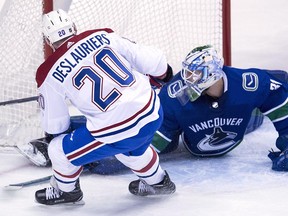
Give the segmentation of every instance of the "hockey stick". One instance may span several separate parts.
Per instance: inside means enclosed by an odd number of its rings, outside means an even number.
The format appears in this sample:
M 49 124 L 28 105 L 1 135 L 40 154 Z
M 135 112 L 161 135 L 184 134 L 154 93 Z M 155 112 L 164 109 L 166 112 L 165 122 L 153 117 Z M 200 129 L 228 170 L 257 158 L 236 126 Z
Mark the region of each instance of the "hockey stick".
M 16 183 L 12 183 L 3 187 L 7 190 L 18 190 L 27 187 L 36 185 L 41 184 L 47 181 L 49 181 L 52 176 L 53 175 L 48 175 L 50 176 L 47 176 L 35 179 L 22 182 Z M 90 173 L 88 172 L 94 173 L 89 170 L 92 168 L 94 167 L 92 166 L 96 166 L 96 163 L 91 163 L 89 164 L 84 166 L 83 171 L 83 173 Z
M 34 96 L 30 97 L 19 99 L 4 101 L 0 102 L 0 106 L 3 106 L 8 105 L 21 103 L 35 101 L 38 99 L 38 96 Z
M 51 175 L 44 177 L 31 180 L 17 183 L 11 184 L 5 186 L 5 189 L 10 190 L 14 190 L 21 189 L 21 188 L 35 185 L 43 183 L 50 180 L 51 176 Z

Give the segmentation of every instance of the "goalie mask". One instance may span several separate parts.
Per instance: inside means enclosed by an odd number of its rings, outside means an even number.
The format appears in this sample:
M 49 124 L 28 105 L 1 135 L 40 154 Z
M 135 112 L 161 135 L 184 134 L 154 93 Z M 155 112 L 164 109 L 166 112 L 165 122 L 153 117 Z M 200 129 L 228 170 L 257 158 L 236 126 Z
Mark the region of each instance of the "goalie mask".
M 53 44 L 59 41 L 68 37 L 76 34 L 76 27 L 74 23 L 71 19 L 66 12 L 61 9 L 57 9 L 59 10 L 49 12 L 49 13 L 43 15 L 42 22 L 42 28 L 43 34 L 47 43 L 53 48 L 54 48 Z
M 185 93 L 188 97 L 191 102 L 195 101 L 201 95 L 203 91 L 211 86 L 215 83 L 222 78 L 224 72 L 222 71 L 223 63 L 223 59 L 218 55 L 216 50 L 210 45 L 204 45 L 206 46 L 197 47 L 192 50 L 186 57 L 182 64 L 181 76 L 184 81 L 186 85 L 184 87 Z

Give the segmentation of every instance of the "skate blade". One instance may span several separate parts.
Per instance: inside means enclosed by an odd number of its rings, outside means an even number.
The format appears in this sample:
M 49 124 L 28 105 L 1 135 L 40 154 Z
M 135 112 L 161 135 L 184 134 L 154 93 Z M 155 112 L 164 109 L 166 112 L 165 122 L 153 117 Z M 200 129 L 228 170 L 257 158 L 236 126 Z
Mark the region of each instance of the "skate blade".
M 78 201 L 74 202 L 66 203 L 60 203 L 52 205 L 47 205 L 39 203 L 35 200 L 34 200 L 36 203 L 42 206 L 56 207 L 57 209 L 57 207 L 70 206 L 80 206 L 85 205 L 85 201 L 83 200 Z
M 85 205 L 85 201 L 84 200 L 80 200 L 80 201 L 68 203 L 64 203 L 63 205 L 70 206 Z

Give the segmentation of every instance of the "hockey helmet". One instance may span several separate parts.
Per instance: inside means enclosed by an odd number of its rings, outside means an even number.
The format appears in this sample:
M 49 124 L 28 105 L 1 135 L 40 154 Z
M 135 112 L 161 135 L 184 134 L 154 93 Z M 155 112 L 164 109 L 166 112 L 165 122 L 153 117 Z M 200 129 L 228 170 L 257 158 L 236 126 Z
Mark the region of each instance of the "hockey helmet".
M 201 95 L 203 91 L 211 86 L 223 77 L 223 70 L 222 70 L 224 62 L 222 57 L 218 55 L 217 51 L 210 45 L 206 45 L 204 46 L 196 47 L 188 54 L 182 64 L 181 76 L 184 81 L 186 85 L 186 90 L 190 101 L 194 101 Z
M 52 11 L 48 13 L 43 15 L 42 20 L 42 28 L 43 34 L 48 44 L 53 48 L 53 44 L 63 39 L 76 34 L 76 27 L 74 23 L 65 11 L 61 9 L 57 9 L 59 10 Z

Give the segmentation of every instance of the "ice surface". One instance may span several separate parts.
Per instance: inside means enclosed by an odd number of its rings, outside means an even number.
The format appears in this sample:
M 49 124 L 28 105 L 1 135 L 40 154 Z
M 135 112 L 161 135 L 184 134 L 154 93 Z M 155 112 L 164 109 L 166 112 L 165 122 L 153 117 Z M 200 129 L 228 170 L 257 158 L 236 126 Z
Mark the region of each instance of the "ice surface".
M 99 215 L 104 216 L 121 215 L 125 216 L 170 215 L 187 215 L 208 216 L 213 215 L 226 216 L 260 216 L 283 215 L 288 212 L 287 207 L 287 197 L 288 192 L 287 183 L 288 173 L 271 171 L 271 161 L 267 156 L 268 150 L 273 147 L 277 135 L 270 121 L 265 119 L 264 124 L 256 131 L 246 136 L 242 144 L 224 157 L 200 159 L 191 156 L 182 148 L 172 154 L 161 157 L 162 167 L 168 171 L 171 178 L 177 185 L 177 192 L 171 196 L 151 197 L 136 197 L 128 192 L 128 183 L 136 178 L 130 171 L 124 171 L 114 175 L 82 174 L 81 179 L 81 187 L 84 193 L 85 205 L 42 206 L 34 201 L 34 192 L 48 185 L 48 183 L 28 187 L 17 190 L 5 190 L 4 186 L 10 184 L 50 175 L 50 168 L 42 168 L 34 166 L 22 156 L 15 152 L 0 153 L 0 207 L 4 215 L 38 216 L 65 215 L 74 216 Z

